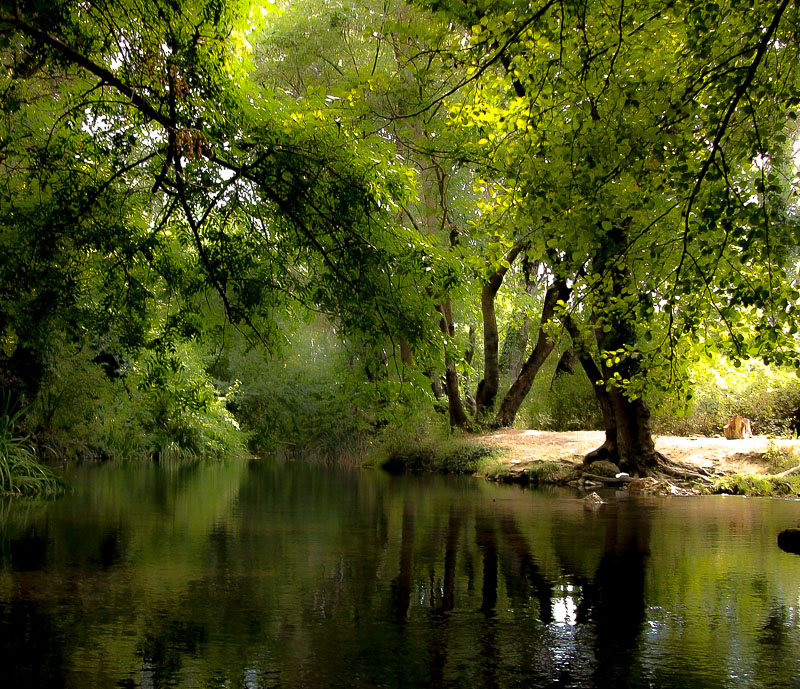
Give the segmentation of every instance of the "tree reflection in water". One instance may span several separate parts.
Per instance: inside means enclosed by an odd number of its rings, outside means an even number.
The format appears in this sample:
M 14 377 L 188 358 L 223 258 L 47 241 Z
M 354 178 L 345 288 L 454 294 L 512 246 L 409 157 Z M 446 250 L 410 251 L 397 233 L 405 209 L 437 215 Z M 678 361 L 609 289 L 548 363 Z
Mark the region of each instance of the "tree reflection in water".
M 419 687 L 764 686 L 795 686 L 800 672 L 800 558 L 779 551 L 773 535 L 794 514 L 789 503 L 640 500 L 612 494 L 598 511 L 585 511 L 575 493 L 536 492 L 437 477 L 399 477 L 264 462 L 170 473 L 157 468 L 99 469 L 76 480 L 76 495 L 32 509 L 5 506 L 0 512 L 0 656 L 13 671 L 4 677 L 3 687 L 348 687 Z

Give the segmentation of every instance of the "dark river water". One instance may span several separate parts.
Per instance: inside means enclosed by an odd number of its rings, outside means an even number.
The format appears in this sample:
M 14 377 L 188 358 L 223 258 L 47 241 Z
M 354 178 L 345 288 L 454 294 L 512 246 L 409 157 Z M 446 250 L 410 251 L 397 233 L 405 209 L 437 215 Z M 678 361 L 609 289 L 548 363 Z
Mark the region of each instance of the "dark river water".
M 777 549 L 777 532 L 800 523 L 799 502 L 735 498 L 635 498 L 611 491 L 600 509 L 587 509 L 571 491 L 536 491 L 431 475 L 395 477 L 372 471 L 348 471 L 266 461 L 197 466 L 170 470 L 154 467 L 100 467 L 75 473 L 73 494 L 54 502 L 0 502 L 0 687 L 109 687 L 330 688 L 406 687 L 800 687 L 800 558 Z

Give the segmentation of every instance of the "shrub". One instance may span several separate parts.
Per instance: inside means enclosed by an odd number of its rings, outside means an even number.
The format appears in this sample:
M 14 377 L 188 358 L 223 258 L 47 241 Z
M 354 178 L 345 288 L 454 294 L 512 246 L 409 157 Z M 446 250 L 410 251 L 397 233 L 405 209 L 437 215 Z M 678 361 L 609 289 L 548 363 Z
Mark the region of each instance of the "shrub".
M 769 496 L 782 497 L 792 495 L 800 495 L 800 476 L 795 475 L 784 477 L 765 476 L 750 474 L 743 474 L 731 473 L 715 479 L 711 486 L 706 487 L 705 492 L 719 494 L 723 493 L 736 495 L 757 496 Z
M 603 427 L 603 420 L 601 411 L 590 382 L 581 369 L 572 374 L 560 374 L 554 377 L 556 357 L 551 357 L 548 368 L 540 372 L 520 412 L 520 420 L 526 427 L 554 431 L 594 430 Z
M 439 473 L 470 474 L 486 471 L 496 457 L 498 451 L 487 446 L 477 443 L 465 436 L 446 436 L 440 433 L 432 432 L 424 436 L 413 434 L 406 431 L 394 431 L 387 434 L 383 441 L 377 445 L 368 458 L 366 464 L 379 466 L 383 469 L 393 473 L 434 471 Z
M 736 414 L 749 418 L 755 434 L 783 436 L 792 434 L 797 412 L 800 407 L 800 380 L 793 369 L 768 366 L 757 360 L 744 361 L 739 367 L 720 357 L 702 359 L 690 372 L 693 394 L 689 404 L 682 409 L 676 401 L 654 416 L 654 432 L 678 435 L 704 435 L 711 436 L 720 434 L 732 416 Z
M 207 372 L 202 347 L 188 340 L 170 350 L 146 352 L 128 361 L 123 374 L 111 378 L 92 360 L 94 353 L 87 347 L 70 351 L 60 351 L 43 382 L 26 420 L 29 427 L 34 428 L 39 451 L 55 461 L 95 459 L 179 461 L 240 455 L 245 452 L 245 438 L 227 407 L 236 392 L 235 386 L 222 395 Z
M 34 448 L 29 437 L 19 433 L 19 423 L 23 415 L 22 410 L 13 412 L 10 395 L 6 394 L 0 403 L 0 493 L 18 495 L 54 495 L 65 491 L 65 482 L 51 470 L 37 461 Z

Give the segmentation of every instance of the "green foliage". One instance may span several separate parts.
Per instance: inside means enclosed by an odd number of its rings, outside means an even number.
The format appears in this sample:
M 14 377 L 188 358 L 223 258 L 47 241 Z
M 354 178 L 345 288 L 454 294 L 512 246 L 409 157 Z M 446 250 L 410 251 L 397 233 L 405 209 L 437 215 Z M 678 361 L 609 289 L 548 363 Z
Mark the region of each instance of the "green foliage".
M 775 497 L 796 496 L 800 495 L 800 476 L 792 475 L 785 477 L 764 476 L 752 474 L 745 474 L 731 473 L 715 479 L 712 485 L 704 488 L 705 492 L 715 494 L 724 494 L 751 496 Z
M 109 376 L 93 360 L 94 354 L 88 347 L 73 351 L 64 344 L 54 359 L 26 419 L 27 425 L 37 429 L 37 441 L 41 451 L 56 461 L 109 459 L 116 460 L 154 459 L 162 461 L 224 458 L 244 454 L 246 438 L 227 407 L 235 395 L 235 388 L 222 395 L 205 369 L 209 358 L 198 344 L 187 340 L 168 352 L 143 351 L 140 356 L 126 361 L 122 375 Z
M 603 427 L 602 413 L 591 385 L 583 371 L 578 370 L 573 374 L 560 374 L 553 378 L 556 362 L 554 356 L 534 382 L 532 389 L 520 411 L 520 421 L 525 427 L 542 430 L 559 431 L 594 430 Z
M 572 466 L 554 461 L 537 461 L 528 464 L 522 473 L 512 472 L 509 464 L 498 462 L 489 465 L 484 472 L 488 479 L 499 481 L 512 481 L 516 483 L 528 483 L 534 485 L 549 485 L 558 484 L 575 470 Z
M 776 443 L 771 440 L 767 443 L 766 449 L 763 454 L 762 459 L 767 465 L 772 474 L 780 473 L 794 467 L 800 463 L 795 455 L 791 452 L 784 448 L 779 447 Z
M 301 456 L 325 462 L 360 463 L 370 440 L 384 427 L 401 427 L 424 419 L 430 408 L 428 380 L 403 364 L 392 351 L 392 343 L 376 337 L 343 340 L 340 332 L 322 316 L 305 323 L 283 324 L 283 330 L 291 339 L 280 354 L 270 355 L 230 333 L 223 355 L 211 370 L 217 379 L 223 381 L 243 380 L 232 409 L 251 436 L 251 448 L 258 453 L 269 452 Z
M 538 462 L 534 463 L 527 469 L 526 474 L 531 484 L 551 484 L 559 482 L 571 472 L 573 468 L 561 463 L 544 461 L 546 462 Z
M 65 492 L 66 483 L 51 470 L 37 461 L 35 450 L 30 438 L 20 432 L 19 426 L 25 410 L 13 411 L 10 396 L 6 394 L 0 401 L 0 494 L 13 495 L 41 496 L 54 495 Z
M 450 123 L 471 133 L 471 156 L 488 160 L 486 180 L 476 180 L 486 193 L 479 203 L 484 217 L 505 218 L 530 237 L 529 256 L 573 284 L 569 309 L 597 358 L 605 353 L 601 377 L 610 390 L 622 389 L 629 398 L 651 398 L 659 389 L 673 386 L 682 369 L 683 344 L 702 338 L 740 356 L 769 355 L 777 360 L 797 357 L 793 309 L 797 296 L 794 252 L 800 228 L 791 206 L 794 190 L 790 142 L 796 135 L 798 41 L 794 30 L 798 8 L 791 3 L 703 4 L 687 1 L 649 3 L 604 2 L 519 4 L 464 2 L 453 13 L 466 24 L 478 69 L 471 68 L 473 98 L 450 109 Z
M 477 443 L 465 436 L 449 436 L 431 433 L 423 437 L 409 433 L 395 432 L 389 433 L 373 451 L 367 461 L 367 465 L 379 466 L 383 469 L 392 473 L 415 472 L 433 472 L 459 474 L 485 473 L 497 457 L 497 450 Z
M 796 415 L 800 407 L 800 380 L 793 369 L 766 365 L 755 359 L 734 364 L 720 356 L 700 359 L 689 370 L 691 398 L 686 407 L 674 400 L 672 406 L 667 402 L 654 418 L 654 429 L 657 433 L 679 435 L 719 435 L 735 413 L 751 420 L 754 434 L 784 436 L 795 433 Z

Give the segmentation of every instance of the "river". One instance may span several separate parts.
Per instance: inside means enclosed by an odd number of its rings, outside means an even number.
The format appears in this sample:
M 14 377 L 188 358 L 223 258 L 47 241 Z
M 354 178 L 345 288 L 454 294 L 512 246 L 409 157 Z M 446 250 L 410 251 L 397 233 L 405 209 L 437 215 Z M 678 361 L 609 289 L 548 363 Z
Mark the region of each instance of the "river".
M 404 687 L 800 687 L 800 558 L 777 549 L 776 533 L 800 523 L 800 502 L 732 497 L 646 498 L 609 491 L 602 506 L 587 509 L 572 490 L 526 490 L 463 477 L 392 476 L 376 471 L 341 470 L 266 460 L 167 468 L 152 466 L 104 466 L 73 471 L 73 493 L 54 502 L 0 501 L 0 686 L 8 688 L 343 688 Z

